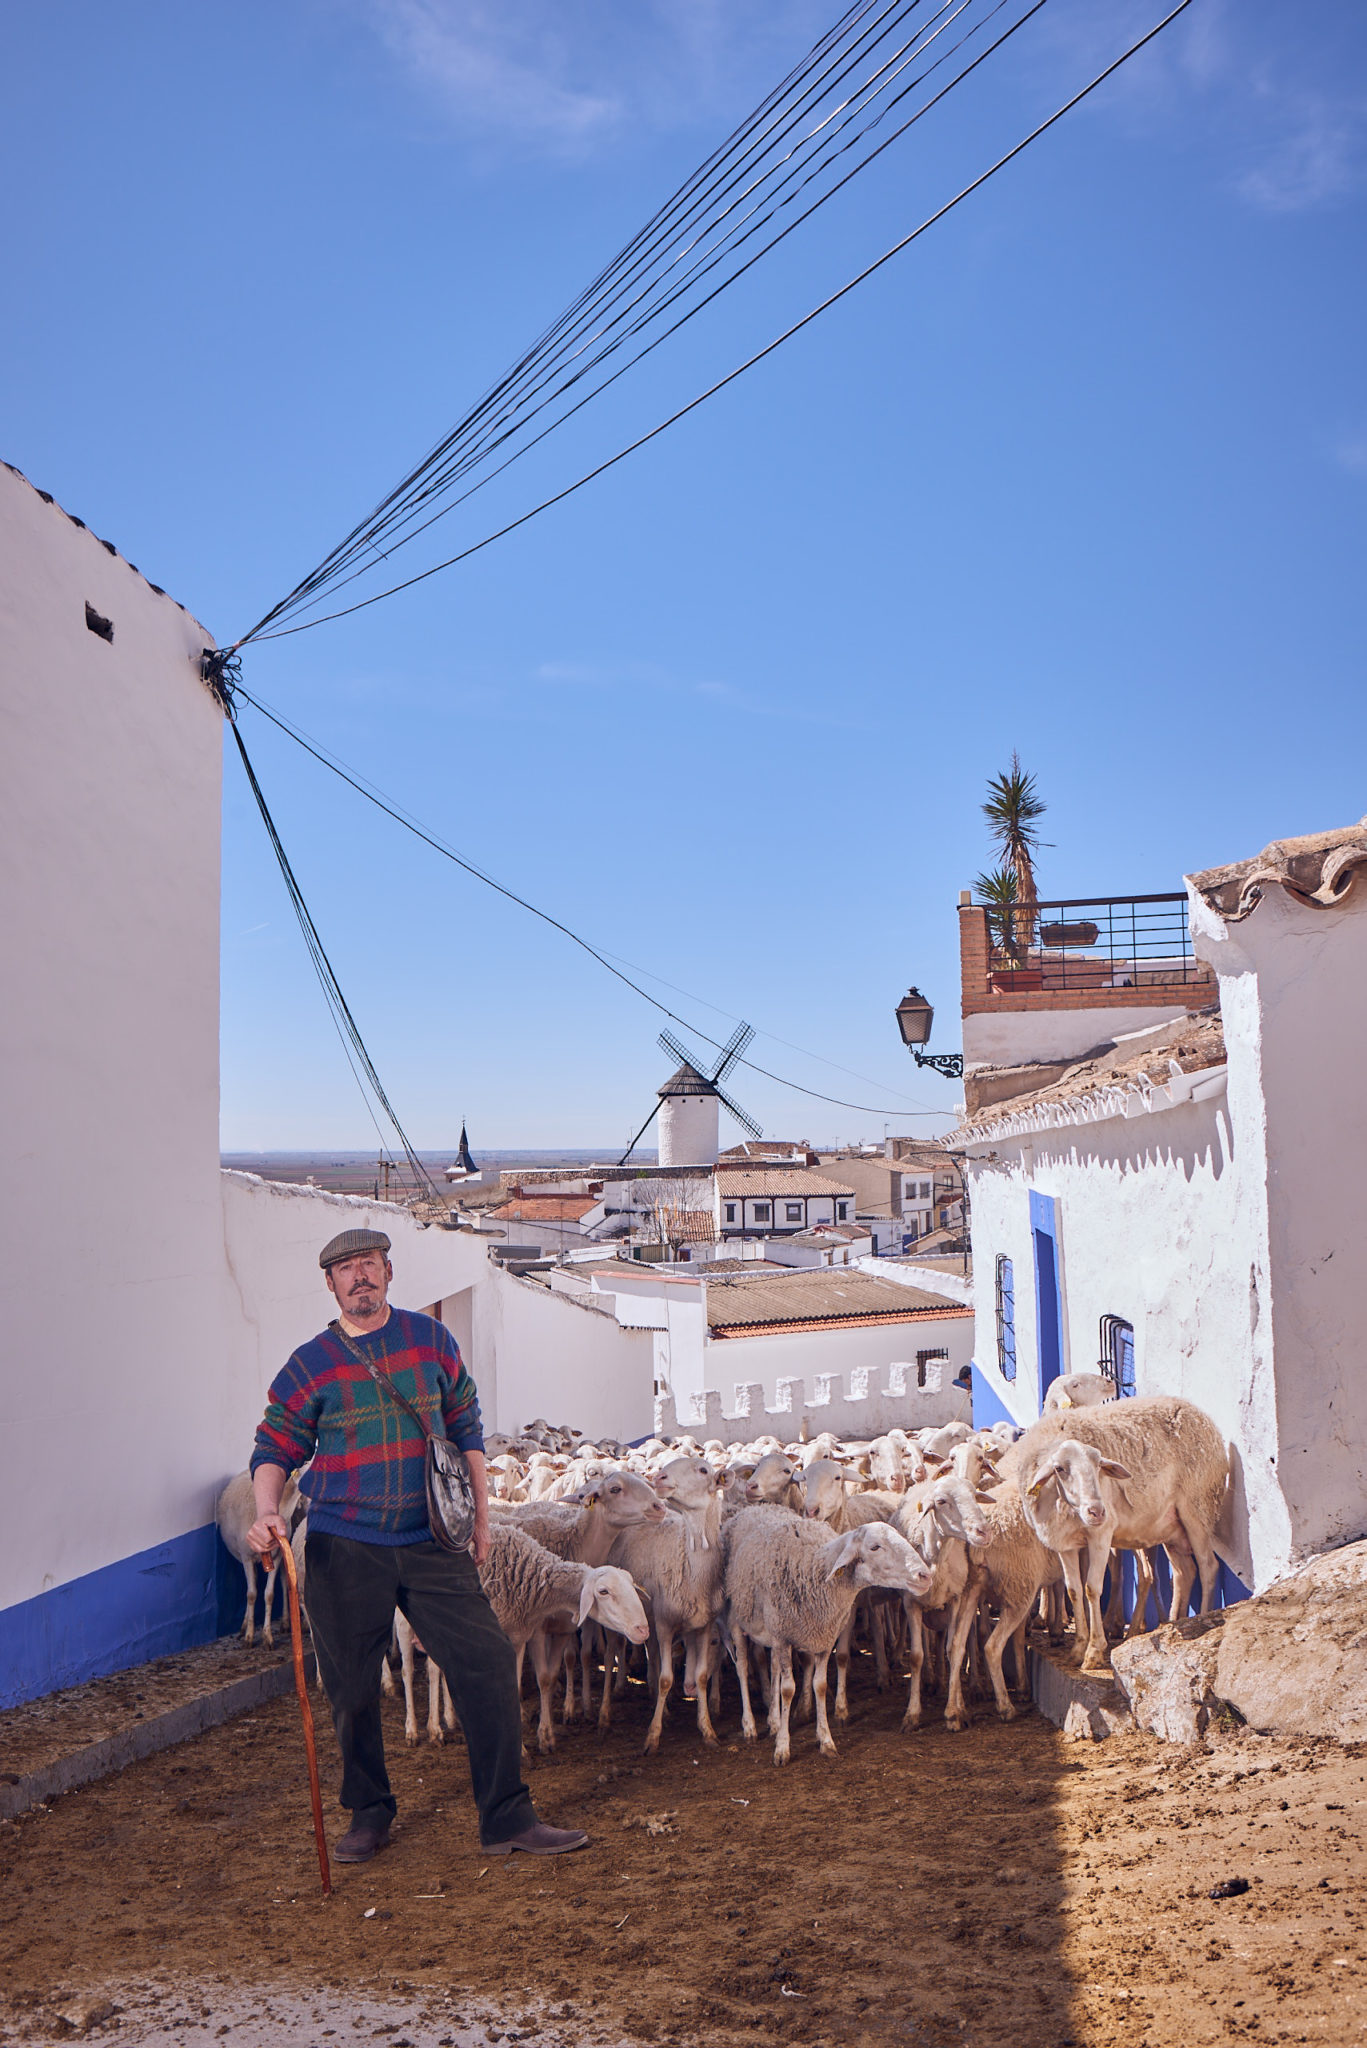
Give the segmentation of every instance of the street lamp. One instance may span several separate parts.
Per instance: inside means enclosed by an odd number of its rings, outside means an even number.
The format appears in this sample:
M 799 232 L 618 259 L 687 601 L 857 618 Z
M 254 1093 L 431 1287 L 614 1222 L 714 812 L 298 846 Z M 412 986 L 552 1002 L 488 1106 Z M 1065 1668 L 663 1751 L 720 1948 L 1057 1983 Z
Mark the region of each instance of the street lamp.
M 949 1078 L 961 1078 L 963 1074 L 963 1057 L 961 1053 L 932 1055 L 923 1053 L 920 1049 L 930 1038 L 934 1012 L 931 1005 L 913 985 L 897 1007 L 896 1014 L 903 1041 L 912 1053 L 918 1067 L 928 1067 Z

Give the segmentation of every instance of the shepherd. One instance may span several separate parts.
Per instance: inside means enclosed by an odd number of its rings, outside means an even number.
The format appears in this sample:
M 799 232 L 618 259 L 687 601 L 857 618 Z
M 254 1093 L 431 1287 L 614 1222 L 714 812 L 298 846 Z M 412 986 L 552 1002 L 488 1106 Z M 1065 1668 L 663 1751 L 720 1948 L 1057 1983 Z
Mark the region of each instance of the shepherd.
M 332 1851 L 338 1863 L 366 1863 L 387 1845 L 397 1807 L 385 1766 L 379 1680 L 396 1608 L 401 1609 L 447 1679 L 464 1735 L 484 1853 L 555 1855 L 586 1846 L 585 1832 L 549 1826 L 538 1818 L 521 1774 L 522 1734 L 515 1654 L 481 1586 L 478 1570 L 490 1554 L 489 1511 L 477 1391 L 452 1336 L 440 1320 L 389 1305 L 391 1240 L 383 1232 L 352 1228 L 325 1245 L 318 1260 L 340 1313 L 329 1328 L 296 1350 L 271 1385 L 251 1462 L 257 1516 L 248 1539 L 259 1556 L 291 1539 L 278 1508 L 288 1475 L 308 1463 L 299 1487 L 309 1503 L 305 1558 L 308 1614 L 342 1759 L 341 1805 L 351 1812 L 351 1826 Z M 464 1452 L 475 1499 L 474 1531 L 468 1554 L 439 1547 L 429 1534 L 425 1439 L 417 1417 Z M 404 1401 L 389 1397 L 385 1377 Z

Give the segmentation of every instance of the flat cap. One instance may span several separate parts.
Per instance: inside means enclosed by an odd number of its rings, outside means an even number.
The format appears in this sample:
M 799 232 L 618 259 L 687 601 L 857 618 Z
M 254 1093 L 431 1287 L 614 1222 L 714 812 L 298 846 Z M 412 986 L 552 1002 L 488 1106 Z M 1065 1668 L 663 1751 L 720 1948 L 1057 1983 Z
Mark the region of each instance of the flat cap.
M 391 1240 L 385 1233 L 375 1230 L 354 1228 L 340 1233 L 326 1244 L 319 1256 L 319 1265 L 325 1271 L 339 1261 L 368 1252 L 377 1252 L 387 1255 L 391 1248 Z

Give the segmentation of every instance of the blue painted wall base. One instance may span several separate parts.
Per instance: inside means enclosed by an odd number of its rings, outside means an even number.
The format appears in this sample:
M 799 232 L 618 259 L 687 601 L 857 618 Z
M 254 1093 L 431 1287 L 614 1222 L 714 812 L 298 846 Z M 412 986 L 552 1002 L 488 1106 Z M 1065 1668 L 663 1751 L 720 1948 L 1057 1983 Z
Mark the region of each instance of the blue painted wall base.
M 246 1581 L 240 1566 L 230 1557 L 211 1523 L 0 1611 L 0 1708 L 11 1706 L 213 1640 L 241 1624 Z

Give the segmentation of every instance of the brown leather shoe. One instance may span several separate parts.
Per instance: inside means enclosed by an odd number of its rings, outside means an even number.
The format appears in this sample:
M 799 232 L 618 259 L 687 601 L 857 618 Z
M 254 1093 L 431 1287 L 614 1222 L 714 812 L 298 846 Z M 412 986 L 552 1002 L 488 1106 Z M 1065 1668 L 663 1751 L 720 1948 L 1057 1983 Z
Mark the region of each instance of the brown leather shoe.
M 336 1844 L 332 1851 L 332 1860 L 344 1863 L 362 1863 L 370 1860 L 389 1845 L 389 1830 L 362 1825 L 354 1825 Z
M 499 1843 L 483 1845 L 481 1853 L 490 1856 L 506 1856 L 516 1851 L 543 1856 L 562 1854 L 588 1846 L 589 1837 L 582 1830 L 557 1828 L 538 1821 L 512 1838 Z

